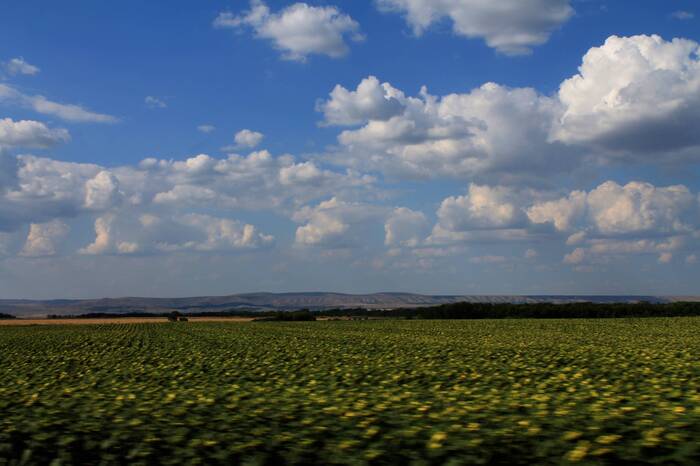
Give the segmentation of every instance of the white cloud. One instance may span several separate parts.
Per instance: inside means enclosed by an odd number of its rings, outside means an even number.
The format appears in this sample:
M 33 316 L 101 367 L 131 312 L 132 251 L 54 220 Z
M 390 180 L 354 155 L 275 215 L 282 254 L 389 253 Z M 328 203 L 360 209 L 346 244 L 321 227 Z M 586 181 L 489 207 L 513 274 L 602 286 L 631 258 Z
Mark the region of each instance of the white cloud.
M 107 213 L 132 212 L 140 214 L 151 208 L 159 212 L 185 212 L 203 209 L 225 213 L 224 217 L 237 210 L 269 211 L 286 216 L 304 205 L 334 194 L 352 197 L 373 191 L 375 182 L 374 178 L 351 172 L 337 172 L 322 168 L 313 162 L 297 162 L 290 154 L 274 158 L 268 151 L 258 151 L 245 156 L 233 155 L 220 159 L 203 154 L 181 161 L 146 159 L 139 164 L 113 167 L 108 170 L 98 165 L 66 162 L 28 155 L 14 156 L 0 151 L 0 231 L 12 231 L 30 223 L 42 223 L 55 219 L 71 219 L 82 215 L 99 216 Z M 122 241 L 141 241 L 122 237 Z
M 119 242 L 117 245 L 117 252 L 120 254 L 134 254 L 140 251 L 141 248 L 139 244 L 134 242 Z
M 235 134 L 234 140 L 237 148 L 255 148 L 263 141 L 264 137 L 262 133 L 254 131 L 247 129 L 243 129 Z
M 414 33 L 419 37 L 431 25 L 448 17 L 452 22 L 452 27 L 455 34 L 471 38 L 483 38 L 489 46 L 504 54 L 514 55 L 529 53 L 532 46 L 543 44 L 548 40 L 552 32 L 568 20 L 575 13 L 568 0 L 463 0 L 377 0 L 380 10 L 400 12 L 404 14 Z
M 135 224 L 132 220 L 130 212 L 126 212 L 120 217 L 110 213 L 95 220 L 95 241 L 79 251 L 82 254 L 100 255 L 105 254 L 133 254 L 139 252 L 145 252 L 151 254 L 187 251 L 200 252 L 250 250 L 270 245 L 275 241 L 273 236 L 259 232 L 255 226 L 233 219 L 195 213 L 178 214 L 161 217 L 151 214 L 143 214 Z M 116 228 L 118 222 L 120 227 Z
M 404 109 L 402 102 L 405 98 L 401 92 L 394 88 L 388 83 L 380 83 L 376 77 L 371 76 L 362 80 L 355 91 L 349 91 L 338 84 L 330 94 L 330 100 L 318 103 L 317 110 L 324 114 L 324 123 L 328 125 L 354 125 L 364 123 L 370 120 L 385 121 L 402 113 Z
M 558 231 L 587 228 L 598 234 L 607 236 L 637 234 L 674 234 L 691 232 L 697 223 L 697 199 L 684 185 L 656 187 L 648 183 L 631 182 L 623 186 L 609 180 L 588 193 L 577 191 L 572 192 L 567 198 L 533 204 L 527 211 L 528 218 L 535 224 L 552 223 Z
M 160 108 L 167 108 L 168 106 L 166 102 L 163 99 L 152 96 L 146 96 L 144 100 L 145 105 L 149 108 L 153 109 Z
M 69 231 L 69 227 L 64 223 L 58 220 L 54 220 L 49 222 L 40 224 L 31 223 L 29 232 L 24 246 L 19 255 L 27 257 L 32 257 L 51 256 L 56 254 L 56 243 L 65 237 Z
M 87 209 L 98 210 L 104 210 L 114 206 L 120 202 L 121 198 L 119 190 L 119 182 L 115 176 L 109 171 L 103 170 L 85 183 L 85 200 L 84 205 Z
M 588 244 L 590 252 L 597 255 L 614 255 L 637 254 L 649 254 L 666 253 L 676 251 L 683 247 L 685 243 L 684 238 L 679 236 L 674 236 L 661 240 L 655 239 L 621 239 L 599 238 L 590 240 Z
M 695 127 L 700 115 L 700 46 L 691 40 L 677 39 L 666 41 L 657 36 L 612 37 L 601 46 L 591 48 L 584 57 L 578 74 L 564 81 L 556 95 L 545 96 L 530 88 L 509 88 L 491 82 L 468 92 L 438 96 L 430 95 L 425 87 L 414 98 L 372 76 L 362 80 L 354 91 L 337 84 L 326 100 L 317 103 L 317 110 L 325 115 L 321 125 L 351 126 L 338 135 L 339 146 L 326 155 L 336 163 L 400 178 L 424 178 L 455 177 L 479 182 L 520 183 L 543 186 L 549 183 L 548 175 L 572 171 L 583 166 L 583 162 L 619 163 L 628 162 L 671 164 L 700 159 L 700 134 Z
M 207 134 L 214 132 L 216 129 L 216 127 L 212 125 L 208 124 L 202 124 L 197 127 L 197 131 Z
M 429 231 L 428 221 L 425 215 L 421 212 L 412 210 L 404 207 L 393 209 L 385 223 L 385 245 L 392 247 L 415 247 L 421 244 L 425 239 Z
M 305 61 L 310 54 L 319 54 L 337 58 L 346 55 L 348 51 L 346 38 L 355 41 L 363 40 L 358 23 L 335 7 L 331 6 L 311 6 L 305 3 L 295 3 L 276 13 L 271 12 L 267 5 L 261 0 L 251 0 L 250 9 L 239 16 L 229 12 L 220 13 L 213 23 L 216 28 L 230 28 L 238 30 L 248 27 L 253 29 L 257 38 L 269 40 L 273 42 L 275 48 L 282 52 L 282 57 L 288 60 Z
M 591 147 L 629 154 L 638 157 L 642 154 L 670 152 L 700 146 L 700 134 L 695 126 L 700 116 L 700 46 L 694 41 L 682 39 L 664 40 L 658 35 L 625 37 L 610 36 L 602 46 L 591 48 L 584 57 L 578 74 L 562 83 L 558 95 L 563 107 L 563 114 L 558 124 L 553 127 L 552 137 L 564 142 L 587 145 Z
M 114 220 L 114 216 L 108 215 L 109 216 L 100 217 L 96 219 L 94 226 L 96 236 L 94 242 L 79 251 L 82 254 L 97 255 L 106 253 L 113 247 L 112 240 L 112 224 Z
M 525 251 L 524 256 L 526 259 L 531 260 L 536 259 L 538 256 L 539 255 L 537 251 L 533 249 L 530 248 Z
M 386 212 L 383 207 L 343 201 L 335 197 L 323 202 L 314 207 L 305 207 L 295 212 L 293 218 L 296 222 L 305 224 L 296 229 L 296 243 L 301 245 L 340 248 L 357 245 L 361 237 L 360 230 L 374 220 L 382 219 Z
M 563 260 L 563 263 L 576 265 L 581 263 L 585 260 L 586 256 L 586 250 L 582 248 L 577 248 L 570 253 L 566 254 Z
M 394 176 L 423 178 L 432 177 L 454 177 L 471 178 L 498 174 L 498 178 L 511 180 L 541 177 L 542 173 L 562 170 L 576 164 L 575 151 L 558 142 L 550 141 L 549 135 L 551 123 L 558 114 L 558 103 L 552 99 L 540 95 L 532 89 L 513 89 L 489 83 L 466 94 L 451 94 L 441 98 L 430 95 L 424 87 L 418 97 L 407 97 L 404 93 L 387 83 L 379 84 L 376 78 L 370 77 L 361 82 L 355 92 L 336 85 L 328 101 L 319 103 L 316 107 L 325 114 L 325 124 L 364 124 L 358 129 L 347 129 L 339 135 L 340 148 L 334 159 L 339 163 L 383 172 Z
M 695 264 L 698 262 L 698 258 L 696 254 L 690 254 L 685 258 L 685 262 L 688 264 Z
M 697 197 L 682 185 L 658 187 L 648 183 L 636 182 L 621 185 L 608 180 L 589 192 L 575 191 L 568 196 L 552 201 L 535 202 L 526 210 L 530 221 L 534 224 L 551 224 L 557 231 L 569 234 L 565 245 L 576 246 L 574 251 L 566 255 L 564 262 L 570 264 L 578 264 L 586 260 L 597 260 L 624 255 L 658 254 L 660 263 L 671 262 L 673 252 L 685 248 L 700 236 L 700 205 Z
M 114 172 L 119 175 L 121 188 L 127 192 L 134 190 L 147 202 L 152 199 L 155 203 L 177 207 L 203 205 L 230 209 L 237 208 L 270 210 L 296 208 L 309 202 L 333 194 L 338 194 L 367 189 L 375 183 L 373 178 L 350 172 L 340 173 L 321 168 L 312 162 L 297 163 L 292 156 L 273 157 L 268 151 L 258 151 L 245 156 L 233 154 L 224 159 L 216 159 L 204 154 L 181 161 L 172 161 L 149 159 L 142 162 L 138 170 L 129 167 Z
M 274 236 L 259 233 L 253 225 L 245 224 L 229 219 L 215 218 L 211 216 L 195 214 L 188 214 L 181 219 L 182 222 L 194 227 L 201 227 L 206 231 L 207 237 L 205 242 L 196 246 L 196 249 L 209 251 L 213 250 L 226 249 L 253 248 L 274 242 Z
M 520 208 L 515 206 L 515 195 L 510 189 L 503 187 L 493 187 L 470 184 L 467 195 L 455 197 L 449 197 L 442 201 L 437 213 L 439 224 L 445 229 L 451 231 L 461 231 L 487 229 L 501 229 L 514 227 L 521 223 L 524 217 Z
M 41 72 L 39 68 L 25 61 L 23 57 L 16 57 L 18 58 L 13 58 L 4 64 L 4 67 L 10 75 L 35 75 Z
M 527 214 L 531 222 L 538 224 L 547 223 L 552 223 L 557 230 L 562 231 L 569 231 L 584 213 L 586 208 L 587 196 L 585 192 L 579 191 L 573 191 L 566 197 L 551 201 L 548 201 L 534 204 L 527 210 Z M 576 237 L 571 240 L 576 242 Z
M 17 147 L 40 148 L 48 148 L 62 142 L 67 142 L 71 139 L 68 131 L 60 128 L 54 129 L 49 128 L 44 124 L 40 122 L 29 120 L 24 120 L 14 121 L 10 118 L 0 119 L 0 147 Z
M 689 20 L 694 19 L 695 15 L 691 12 L 682 10 L 679 10 L 672 13 L 671 16 L 673 19 L 682 20 Z
M 45 115 L 50 115 L 71 122 L 114 123 L 119 120 L 115 117 L 110 115 L 93 112 L 86 109 L 78 105 L 70 104 L 63 104 L 52 101 L 41 95 L 28 95 L 23 93 L 8 85 L 0 84 L 0 102 L 6 101 L 20 106 L 29 108 L 38 113 Z

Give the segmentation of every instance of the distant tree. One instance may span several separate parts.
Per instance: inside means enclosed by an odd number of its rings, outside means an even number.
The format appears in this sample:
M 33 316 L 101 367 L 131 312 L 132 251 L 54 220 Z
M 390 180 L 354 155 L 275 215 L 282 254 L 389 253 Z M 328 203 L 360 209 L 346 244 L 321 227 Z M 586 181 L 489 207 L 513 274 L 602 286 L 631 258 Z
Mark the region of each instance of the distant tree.
M 178 311 L 172 311 L 167 317 L 169 322 L 177 322 L 181 315 Z

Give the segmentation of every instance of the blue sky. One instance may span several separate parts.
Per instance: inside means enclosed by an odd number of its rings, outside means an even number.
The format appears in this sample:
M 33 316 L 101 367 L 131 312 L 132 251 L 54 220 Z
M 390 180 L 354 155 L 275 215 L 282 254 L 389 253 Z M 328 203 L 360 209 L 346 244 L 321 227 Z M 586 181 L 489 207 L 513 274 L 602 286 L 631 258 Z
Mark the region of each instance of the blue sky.
M 498 10 L 486 0 L 267 1 L 225 1 L 121 2 L 117 5 L 91 1 L 51 2 L 10 0 L 4 8 L 0 34 L 0 297 L 174 296 L 259 291 L 412 291 L 428 293 L 698 294 L 700 238 L 697 119 L 700 115 L 700 30 L 694 1 L 505 0 Z

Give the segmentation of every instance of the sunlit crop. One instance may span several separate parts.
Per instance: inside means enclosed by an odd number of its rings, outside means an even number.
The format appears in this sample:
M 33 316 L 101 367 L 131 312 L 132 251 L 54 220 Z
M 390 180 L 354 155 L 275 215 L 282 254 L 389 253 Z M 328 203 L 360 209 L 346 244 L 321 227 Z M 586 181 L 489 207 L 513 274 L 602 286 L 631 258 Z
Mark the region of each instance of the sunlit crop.
M 464 464 L 498 462 L 506 464 L 637 463 L 699 464 L 700 455 L 700 318 L 658 319 L 449 321 L 384 321 L 280 323 L 182 323 L 0 328 L 0 464 L 64 463 L 259 464 Z

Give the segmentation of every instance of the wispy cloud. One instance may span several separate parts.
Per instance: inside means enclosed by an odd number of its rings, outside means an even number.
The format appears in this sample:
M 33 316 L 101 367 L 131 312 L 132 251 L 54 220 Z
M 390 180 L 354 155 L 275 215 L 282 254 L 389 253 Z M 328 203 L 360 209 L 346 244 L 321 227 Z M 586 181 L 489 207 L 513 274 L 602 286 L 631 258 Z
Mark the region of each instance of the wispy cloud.
M 0 84 L 0 102 L 6 102 L 32 109 L 34 111 L 41 114 L 54 116 L 61 119 L 72 122 L 113 123 L 118 122 L 118 118 L 107 114 L 102 114 L 88 110 L 81 106 L 73 104 L 66 104 L 55 102 L 41 95 L 31 95 L 23 93 L 10 85 Z
M 202 124 L 197 127 L 198 131 L 203 133 L 208 134 L 216 130 L 216 127 L 212 125 L 208 124 Z
M 673 12 L 670 16 L 675 19 L 680 20 L 689 20 L 694 19 L 695 15 L 691 12 L 682 10 L 678 10 L 678 11 Z
M 3 66 L 7 72 L 11 75 L 34 75 L 38 74 L 40 70 L 38 67 L 31 64 L 25 61 L 23 57 L 16 57 L 18 58 L 13 58 L 7 62 Z

